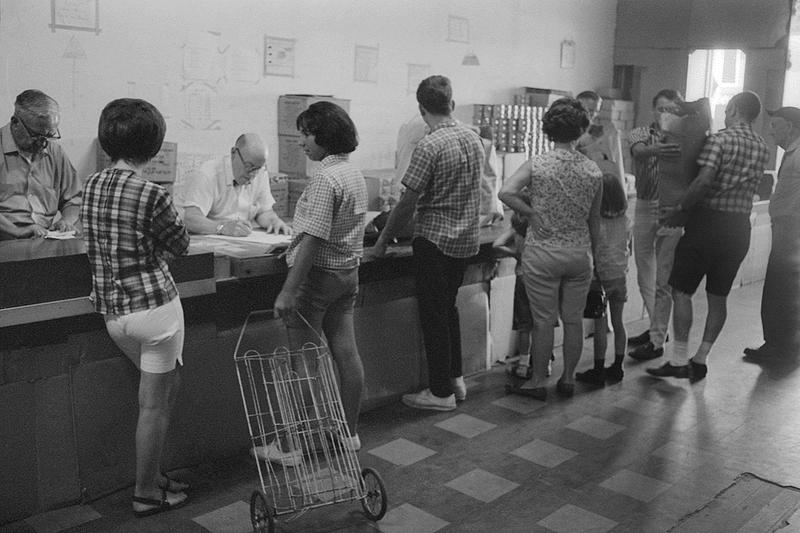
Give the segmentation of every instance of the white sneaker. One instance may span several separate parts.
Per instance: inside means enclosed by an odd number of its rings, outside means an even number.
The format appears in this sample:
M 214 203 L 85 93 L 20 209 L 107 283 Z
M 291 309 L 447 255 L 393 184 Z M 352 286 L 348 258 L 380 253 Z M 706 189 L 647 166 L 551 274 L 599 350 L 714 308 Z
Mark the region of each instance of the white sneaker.
M 282 451 L 278 443 L 274 441 L 265 446 L 258 446 L 254 447 L 250 450 L 250 454 L 259 459 L 268 461 L 285 466 L 295 467 L 301 464 L 303 460 L 303 456 L 301 450 L 294 450 L 286 452 Z
M 356 434 L 349 437 L 340 436 L 340 441 L 345 449 L 352 451 L 358 451 L 362 448 L 360 437 Z
M 429 389 L 425 389 L 417 393 L 406 394 L 402 396 L 402 402 L 406 405 L 413 408 L 421 409 L 445 411 L 456 410 L 456 401 L 453 393 L 447 397 L 442 398 L 435 396 Z
M 458 376 L 460 377 L 451 378 L 451 385 L 453 392 L 456 401 L 465 401 L 467 393 L 467 388 L 463 376 Z

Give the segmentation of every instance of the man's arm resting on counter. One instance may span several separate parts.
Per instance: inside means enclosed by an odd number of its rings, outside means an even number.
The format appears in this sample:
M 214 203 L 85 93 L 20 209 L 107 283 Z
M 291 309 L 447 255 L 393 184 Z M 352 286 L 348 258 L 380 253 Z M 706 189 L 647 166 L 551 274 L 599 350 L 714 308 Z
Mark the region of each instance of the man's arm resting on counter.
M 184 220 L 190 233 L 201 234 L 221 234 L 231 236 L 245 236 L 249 234 L 251 230 L 246 222 L 232 220 L 224 222 L 214 221 L 203 215 L 199 208 L 195 206 L 186 206 L 184 213 Z
M 315 256 L 323 243 L 323 239 L 303 233 L 296 252 L 293 266 L 289 269 L 286 280 L 281 290 L 274 303 L 274 313 L 275 317 L 284 317 L 290 315 L 296 308 L 296 300 L 298 291 L 303 282 L 307 279 L 308 274 L 313 264 Z
M 374 257 L 380 257 L 384 255 L 388 244 L 403 227 L 409 222 L 415 211 L 419 197 L 419 193 L 408 188 L 406 188 L 398 202 L 390 213 L 386 225 L 377 240 L 370 255 Z
M 27 238 L 42 237 L 47 234 L 47 229 L 39 225 L 33 224 L 26 226 L 18 227 L 6 218 L 4 215 L 0 214 L 0 233 L 16 238 Z
M 260 212 L 256 217 L 257 224 L 268 232 L 278 234 L 282 233 L 287 235 L 291 234 L 291 228 L 271 209 Z
M 76 226 L 78 223 L 80 212 L 80 204 L 69 204 L 61 209 L 61 218 L 51 227 L 55 230 L 60 231 L 68 231 L 77 230 Z

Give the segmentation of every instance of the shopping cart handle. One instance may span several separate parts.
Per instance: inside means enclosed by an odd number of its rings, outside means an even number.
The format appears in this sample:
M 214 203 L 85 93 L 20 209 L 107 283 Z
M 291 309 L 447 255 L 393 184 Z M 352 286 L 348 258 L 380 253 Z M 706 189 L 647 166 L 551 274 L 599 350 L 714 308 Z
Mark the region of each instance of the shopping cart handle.
M 264 315 L 267 315 L 268 319 L 277 320 L 274 316 L 274 309 L 267 309 L 265 310 L 259 310 L 251 311 L 246 317 L 239 334 L 234 353 L 234 358 L 237 358 L 244 335 L 251 318 L 256 319 Z M 329 348 L 325 340 L 322 336 L 308 321 L 299 311 L 295 310 L 295 312 L 305 324 L 317 337 L 320 342 L 320 346 L 327 348 Z

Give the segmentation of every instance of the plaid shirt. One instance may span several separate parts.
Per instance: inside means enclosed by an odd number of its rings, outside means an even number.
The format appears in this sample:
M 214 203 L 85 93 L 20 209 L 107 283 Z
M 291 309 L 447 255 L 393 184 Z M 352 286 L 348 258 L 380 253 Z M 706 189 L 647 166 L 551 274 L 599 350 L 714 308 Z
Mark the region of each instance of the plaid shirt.
M 344 269 L 357 267 L 363 254 L 363 236 L 365 227 L 368 198 L 365 180 L 361 172 L 350 163 L 346 154 L 326 156 L 321 162 L 321 168 L 313 175 L 297 203 L 293 221 L 294 237 L 287 251 L 287 264 L 291 267 L 294 263 L 297 248 L 304 233 L 321 239 L 325 241 L 314 258 L 314 266 L 331 269 Z
M 768 148 L 762 137 L 755 133 L 750 125 L 738 123 L 709 137 L 698 159 L 698 164 L 702 167 L 709 167 L 715 170 L 711 191 L 705 196 L 700 205 L 713 210 L 748 214 L 752 211 L 753 198 L 764 172 L 768 158 Z
M 479 218 L 481 175 L 485 157 L 482 143 L 475 132 L 453 120 L 442 123 L 420 141 L 413 153 L 411 162 L 402 182 L 407 188 L 419 193 L 414 230 L 414 235 L 425 238 L 433 243 L 446 255 L 458 258 L 471 257 L 479 251 Z
M 654 155 L 642 160 L 634 159 L 635 169 L 635 179 L 636 195 L 637 199 L 650 201 L 658 198 L 658 186 L 659 176 L 658 157 Z M 654 124 L 649 127 L 639 127 L 631 130 L 628 136 L 631 151 L 636 144 L 641 143 L 647 146 L 651 146 L 660 142 L 660 135 Z
M 90 176 L 85 184 L 81 212 L 83 235 L 93 276 L 94 304 L 98 313 L 121 315 L 157 307 L 166 303 L 178 296 L 167 262 L 175 256 L 185 253 L 189 244 L 189 237 L 168 193 L 163 187 L 142 178 L 132 171 L 117 169 L 106 169 Z

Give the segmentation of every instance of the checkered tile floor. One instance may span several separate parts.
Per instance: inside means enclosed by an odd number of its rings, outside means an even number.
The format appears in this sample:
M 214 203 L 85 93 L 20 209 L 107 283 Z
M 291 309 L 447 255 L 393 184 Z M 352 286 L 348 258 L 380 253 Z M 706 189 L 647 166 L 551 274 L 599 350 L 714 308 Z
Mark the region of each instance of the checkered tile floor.
M 561 400 L 552 390 L 547 402 L 505 395 L 503 367 L 468 378 L 469 396 L 454 412 L 421 412 L 396 403 L 362 415 L 360 434 L 365 447 L 360 454 L 362 465 L 377 468 L 386 482 L 390 511 L 377 525 L 362 516 L 358 502 L 316 509 L 291 520 L 279 519 L 278 532 L 341 532 L 380 531 L 387 533 L 480 532 L 665 532 L 684 516 L 706 503 L 746 471 L 783 484 L 800 486 L 800 374 L 797 363 L 754 364 L 741 359 L 741 348 L 759 339 L 758 307 L 760 284 L 736 290 L 731 297 L 729 321 L 711 356 L 709 377 L 700 383 L 647 377 L 644 369 L 661 363 L 626 360 L 624 381 L 601 389 L 578 386 L 574 398 Z M 145 519 L 134 519 L 130 512 L 130 489 L 87 505 L 59 510 L 0 528 L 0 533 L 59 532 L 250 532 L 248 499 L 259 480 L 249 457 L 239 457 L 181 473 L 193 486 L 190 504 L 178 510 Z M 705 314 L 702 295 L 696 299 L 696 321 L 691 346 L 696 346 Z M 592 365 L 589 342 L 578 370 Z M 631 324 L 629 333 L 640 333 L 645 323 Z M 561 368 L 556 364 L 551 389 Z

